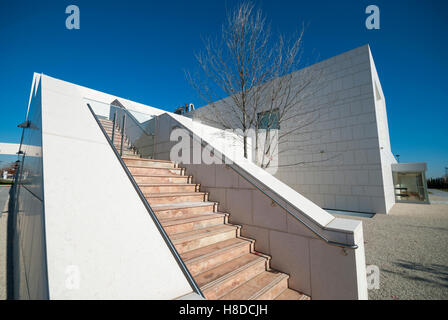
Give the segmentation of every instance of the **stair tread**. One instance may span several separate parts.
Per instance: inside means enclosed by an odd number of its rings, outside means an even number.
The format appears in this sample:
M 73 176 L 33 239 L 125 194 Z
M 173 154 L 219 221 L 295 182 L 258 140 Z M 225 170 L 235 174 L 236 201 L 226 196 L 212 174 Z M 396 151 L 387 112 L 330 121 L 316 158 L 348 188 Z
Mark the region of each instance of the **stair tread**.
M 198 259 L 205 258 L 210 255 L 233 248 L 237 246 L 243 245 L 247 245 L 251 241 L 241 238 L 233 238 L 226 240 L 222 241 L 203 247 L 183 253 L 181 255 L 183 261 L 187 262 L 192 261 Z
M 291 289 L 287 288 L 281 294 L 277 296 L 274 300 L 310 300 L 310 297 L 306 295 Z
M 205 220 L 212 219 L 220 217 L 225 217 L 225 214 L 221 213 L 209 212 L 207 213 L 202 213 L 189 215 L 185 215 L 181 217 L 172 218 L 164 219 L 159 219 L 163 226 L 169 226 L 186 223 Z
M 169 178 L 176 177 L 181 177 L 185 178 L 186 177 L 190 177 L 192 176 L 182 175 L 168 175 L 160 174 L 162 175 L 154 174 L 133 174 L 134 177 L 171 177 Z M 164 169 L 163 167 L 162 169 Z
M 190 231 L 174 234 L 173 233 L 170 237 L 174 244 L 187 240 L 191 240 L 209 236 L 215 234 L 229 231 L 236 230 L 240 226 L 225 224 L 220 224 L 222 225 L 212 226 L 208 227 Z
M 143 161 L 154 162 L 169 163 L 173 164 L 175 163 L 174 161 L 166 160 L 151 159 L 143 158 L 124 157 L 121 158 L 124 160 L 136 160 Z
M 127 164 L 127 167 L 140 168 L 149 168 L 165 170 L 175 170 L 179 171 L 183 170 L 182 168 L 168 167 L 159 167 L 145 166 L 141 165 Z
M 150 206 L 155 210 L 163 210 L 180 209 L 185 208 L 196 207 L 213 205 L 216 203 L 214 202 L 206 201 L 203 201 L 199 202 L 184 202 L 174 203 L 154 204 Z
M 242 270 L 247 268 L 257 263 L 262 261 L 266 261 L 266 259 L 257 255 L 249 253 L 242 256 L 222 264 L 214 268 L 201 273 L 194 278 L 201 289 L 205 289 L 213 286 L 232 276 L 238 274 Z
M 251 279 L 246 282 L 219 299 L 226 300 L 250 300 L 255 299 L 268 290 L 277 284 L 284 279 L 289 277 L 288 275 L 283 273 L 272 270 L 268 271 L 265 271 Z
M 148 193 L 146 196 L 150 198 L 162 197 L 173 196 L 180 196 L 199 195 L 204 195 L 208 193 L 206 192 L 201 192 L 197 191 L 199 192 L 168 192 L 158 193 L 160 192 L 154 193 Z
M 200 184 L 190 183 L 140 183 L 137 185 L 145 187 L 146 186 L 197 186 Z M 168 176 L 170 176 L 169 174 Z

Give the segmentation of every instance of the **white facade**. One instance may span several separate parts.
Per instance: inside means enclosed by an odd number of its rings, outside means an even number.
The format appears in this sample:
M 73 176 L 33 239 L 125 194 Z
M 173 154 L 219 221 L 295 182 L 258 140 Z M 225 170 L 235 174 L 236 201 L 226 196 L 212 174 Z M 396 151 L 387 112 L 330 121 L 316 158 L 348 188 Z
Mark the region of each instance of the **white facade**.
M 18 196 L 19 211 L 15 218 L 14 247 L 14 297 L 18 299 L 174 299 L 190 294 L 193 290 L 150 216 L 88 108 L 84 100 L 88 98 L 109 103 L 116 97 L 43 75 L 35 74 L 27 117 L 31 124 L 24 132 L 22 167 Z M 164 111 L 145 106 L 147 113 Z M 133 110 L 139 110 L 142 105 L 132 102 Z M 36 154 L 36 149 L 43 151 Z
M 323 208 L 374 213 L 387 213 L 395 202 L 392 177 L 391 164 L 396 162 L 392 154 L 390 146 L 385 99 L 369 47 L 366 45 L 329 59 L 297 72 L 295 81 L 300 81 L 300 75 L 309 72 L 319 74 L 319 78 L 312 91 L 300 104 L 301 110 L 318 113 L 317 119 L 287 137 L 279 146 L 278 155 L 279 167 L 275 175 L 279 179 Z M 192 117 L 206 123 L 216 110 L 208 105 L 195 110 Z M 296 119 L 281 124 L 280 133 L 294 128 Z M 220 111 L 220 115 L 232 116 L 232 112 L 224 112 Z M 224 108 L 226 105 L 218 102 L 215 108 Z
M 25 131 L 22 149 L 24 153 L 18 195 L 19 211 L 14 217 L 14 297 L 23 299 L 171 299 L 191 296 L 193 290 L 163 239 L 86 104 L 95 102 L 109 104 L 117 98 L 130 112 L 140 113 L 142 121 L 155 117 L 158 123 L 155 133 L 157 159 L 169 159 L 171 147 L 175 142 L 169 137 L 175 128 L 181 127 L 196 138 L 206 142 L 215 150 L 234 162 L 231 166 L 201 164 L 197 167 L 182 163 L 206 189 L 213 191 L 212 198 L 231 214 L 231 222 L 241 224 L 243 234 L 257 240 L 259 249 L 272 256 L 273 265 L 291 274 L 291 286 L 317 299 L 367 299 L 367 290 L 362 221 L 337 218 L 245 158 L 234 157 L 234 146 L 229 147 L 227 139 L 217 139 L 221 130 L 197 123 L 190 119 L 43 75 L 35 74 L 27 117 L 31 124 Z M 349 248 L 343 250 L 340 246 L 341 242 Z

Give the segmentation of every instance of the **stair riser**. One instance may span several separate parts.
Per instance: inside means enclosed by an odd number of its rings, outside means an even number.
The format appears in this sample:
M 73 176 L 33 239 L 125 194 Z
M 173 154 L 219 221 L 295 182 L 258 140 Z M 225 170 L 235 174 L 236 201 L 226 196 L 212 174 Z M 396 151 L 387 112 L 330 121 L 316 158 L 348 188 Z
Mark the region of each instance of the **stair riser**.
M 167 196 L 151 198 L 152 197 L 147 197 L 148 202 L 152 205 L 157 204 L 180 203 L 185 202 L 199 202 L 208 201 L 208 196 L 207 194 L 203 194 L 197 193 L 199 194 L 191 195 Z
M 207 212 L 216 212 L 215 207 L 214 205 L 204 205 L 206 206 L 194 207 L 189 208 L 173 209 L 160 211 L 155 211 L 156 214 L 159 219 L 181 217 L 186 214 L 202 213 Z
M 177 183 L 182 184 L 189 183 L 192 179 L 188 176 L 183 176 L 163 177 L 152 177 L 138 176 L 136 177 L 134 176 L 135 181 L 139 184 L 152 183 L 150 184 L 165 183 L 170 183 L 175 184 Z
M 174 163 L 166 162 L 150 161 L 146 160 L 130 159 L 124 159 L 124 163 L 125 161 L 126 165 L 143 166 L 151 167 L 166 168 L 175 168 L 175 164 Z
M 117 143 L 121 143 L 121 134 L 120 134 L 116 132 L 114 136 L 114 142 Z M 112 139 L 112 133 L 113 132 L 105 130 L 107 131 L 106 132 L 110 139 Z M 123 140 L 126 141 L 126 138 Z
M 239 257 L 250 252 L 251 245 L 248 241 L 248 244 L 241 245 L 239 246 L 233 247 L 225 251 L 207 258 L 191 262 L 186 262 L 187 267 L 191 274 L 194 276 L 207 270 L 209 270 L 231 260 Z
M 194 192 L 199 191 L 199 187 L 198 186 L 194 184 L 188 185 L 182 185 L 176 186 L 174 183 L 173 185 L 163 186 L 140 186 L 140 190 L 141 189 L 143 193 L 160 193 L 179 192 Z
M 114 141 L 114 145 L 118 151 L 119 149 L 120 151 L 121 145 L 121 141 L 116 141 L 115 143 Z M 128 145 L 124 140 L 123 146 L 123 150 L 127 150 L 129 146 Z
M 170 235 L 178 233 L 186 232 L 195 230 L 212 226 L 220 225 L 224 224 L 225 220 L 225 217 L 217 217 L 211 219 L 196 221 L 174 225 L 168 226 L 164 226 L 164 230 L 166 231 L 168 235 Z
M 275 299 L 278 295 L 288 288 L 288 278 L 284 278 L 264 293 L 256 298 L 256 300 L 271 300 Z
M 152 175 L 156 174 L 161 175 L 179 175 L 183 173 L 183 169 L 177 169 L 171 168 L 173 169 L 163 168 L 155 168 L 135 167 L 129 167 L 130 172 L 133 174 L 143 175 L 145 174 Z
M 106 127 L 104 128 L 106 132 L 107 132 L 110 137 L 112 136 L 112 128 L 108 128 Z M 120 137 L 121 139 L 121 132 L 119 130 L 115 130 L 114 138 L 115 137 Z
M 121 145 L 121 137 L 114 136 L 114 144 L 117 145 Z M 123 139 L 123 146 L 127 146 L 128 144 L 126 139 Z
M 227 240 L 235 237 L 237 232 L 236 230 L 231 230 L 215 234 L 197 239 L 186 240 L 181 242 L 175 242 L 175 246 L 178 252 L 181 253 L 189 251 L 213 244 L 218 242 Z
M 228 293 L 240 285 L 251 279 L 266 270 L 266 262 L 261 260 L 248 267 L 225 280 L 211 287 L 205 288 L 200 288 L 207 299 L 214 300 L 218 299 L 224 295 Z

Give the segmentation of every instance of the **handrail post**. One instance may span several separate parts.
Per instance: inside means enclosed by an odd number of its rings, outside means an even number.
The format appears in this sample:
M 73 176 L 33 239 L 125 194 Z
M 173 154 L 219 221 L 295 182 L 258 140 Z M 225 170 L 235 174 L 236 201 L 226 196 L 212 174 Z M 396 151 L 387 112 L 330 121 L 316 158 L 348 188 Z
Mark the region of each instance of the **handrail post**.
M 123 156 L 123 146 L 125 130 L 126 118 L 126 114 L 123 114 L 123 119 L 121 131 L 121 139 L 120 152 L 120 156 Z
M 152 159 L 155 159 L 155 155 L 156 141 L 156 135 L 157 129 L 158 117 L 155 117 L 154 126 L 154 131 L 152 135 L 152 141 L 153 145 L 152 154 Z
M 115 129 L 116 123 L 116 112 L 114 112 L 112 126 L 112 134 L 111 139 L 114 144 Z

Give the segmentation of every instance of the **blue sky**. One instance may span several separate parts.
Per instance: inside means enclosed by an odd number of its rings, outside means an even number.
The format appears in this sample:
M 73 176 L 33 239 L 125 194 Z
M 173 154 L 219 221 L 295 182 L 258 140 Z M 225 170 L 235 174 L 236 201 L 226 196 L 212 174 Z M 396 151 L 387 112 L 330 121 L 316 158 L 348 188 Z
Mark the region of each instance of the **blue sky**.
M 167 110 L 172 111 L 179 105 L 189 102 L 202 105 L 185 79 L 184 70 L 195 70 L 194 53 L 202 48 L 201 36 L 218 35 L 227 9 L 234 6 L 236 1 L 203 0 L 177 1 L 74 1 L 23 1 L 1 0 L 0 5 L 0 83 L 1 113 L 0 142 L 19 142 L 21 131 L 15 127 L 25 116 L 33 72 L 42 72 L 51 76 Z M 256 2 L 271 22 L 274 31 L 290 34 L 299 29 L 302 22 L 309 24 L 305 37 L 305 52 L 312 59 L 317 52 L 321 60 L 369 43 L 374 57 L 386 99 L 392 149 L 394 154 L 400 154 L 401 162 L 423 161 L 428 163 L 428 176 L 441 176 L 448 163 L 448 83 L 443 76 L 447 74 L 447 24 L 448 0 L 386 0 L 304 1 L 264 0 Z M 81 30 L 67 30 L 65 26 L 65 8 L 72 3 L 78 5 L 81 13 Z M 378 5 L 381 13 L 381 30 L 366 30 L 364 23 L 366 18 L 365 9 L 370 4 Z

